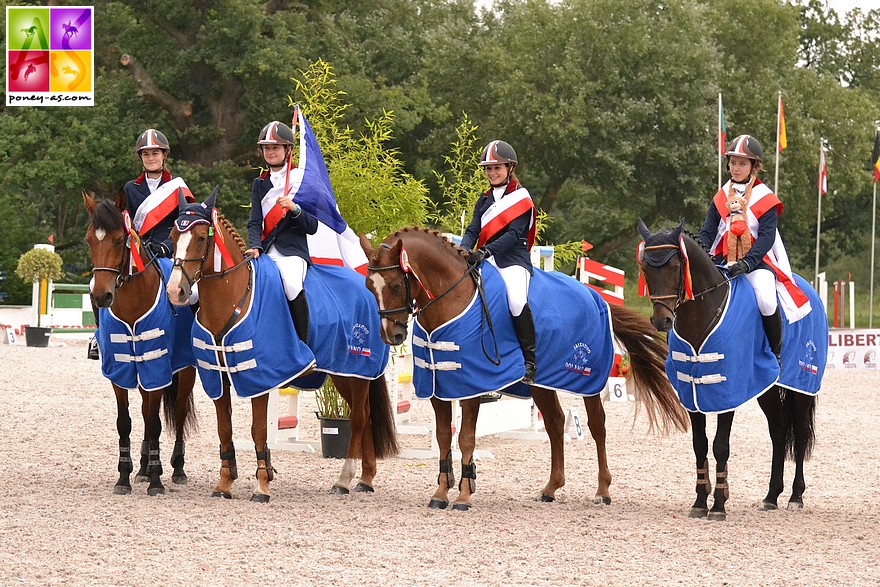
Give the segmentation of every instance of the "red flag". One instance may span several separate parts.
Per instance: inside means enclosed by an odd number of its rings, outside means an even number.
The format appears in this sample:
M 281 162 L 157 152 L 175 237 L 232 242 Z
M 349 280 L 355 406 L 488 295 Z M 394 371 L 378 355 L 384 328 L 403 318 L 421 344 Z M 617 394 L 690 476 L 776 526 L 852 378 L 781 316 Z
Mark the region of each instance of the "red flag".
M 48 238 L 50 244 L 54 245 L 54 234 L 51 234 Z
M 825 148 L 823 145 L 820 149 L 820 161 L 819 168 L 818 187 L 820 196 L 827 193 L 827 170 L 825 156 Z

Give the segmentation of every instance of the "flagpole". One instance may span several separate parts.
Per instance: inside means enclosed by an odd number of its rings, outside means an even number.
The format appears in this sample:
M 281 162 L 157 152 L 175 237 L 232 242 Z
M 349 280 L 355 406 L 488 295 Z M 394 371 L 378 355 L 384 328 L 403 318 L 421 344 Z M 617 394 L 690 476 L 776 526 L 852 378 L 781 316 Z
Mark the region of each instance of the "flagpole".
M 873 300 L 874 278 L 875 254 L 875 238 L 876 216 L 877 182 L 874 178 L 873 185 L 872 213 L 871 250 L 870 288 L 869 301 L 869 328 L 872 328 L 873 314 Z M 875 148 L 880 134 L 880 121 L 875 121 Z M 877 165 L 876 153 L 872 153 L 872 158 L 875 158 L 872 162 L 872 177 L 876 173 Z
M 717 135 L 717 146 L 716 144 L 718 161 L 717 168 L 717 176 L 718 188 L 720 191 L 722 184 L 722 152 L 724 148 L 722 144 L 722 118 L 723 114 L 722 105 L 722 95 L 719 91 L 718 98 L 718 112 Z
M 819 276 L 820 242 L 821 212 L 822 204 L 822 184 L 821 177 L 822 167 L 821 163 L 824 149 L 824 138 L 820 138 L 820 165 L 819 170 L 820 176 L 817 182 L 818 199 L 817 214 L 816 248 L 814 282 L 814 287 L 819 291 Z
M 781 106 L 782 105 L 781 98 L 781 91 L 778 92 L 777 117 L 776 147 L 775 168 L 775 175 L 773 188 L 778 198 L 780 192 L 779 185 L 779 162 L 781 150 L 780 149 L 780 138 Z

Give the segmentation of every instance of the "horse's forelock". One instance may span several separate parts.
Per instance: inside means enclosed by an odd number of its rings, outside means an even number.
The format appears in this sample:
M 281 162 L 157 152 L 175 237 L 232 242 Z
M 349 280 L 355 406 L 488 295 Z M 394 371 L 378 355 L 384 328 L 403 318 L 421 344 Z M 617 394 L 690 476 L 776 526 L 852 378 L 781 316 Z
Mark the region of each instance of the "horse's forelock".
M 90 218 L 93 227 L 97 230 L 103 230 L 107 233 L 122 229 L 124 225 L 122 213 L 118 210 L 113 202 L 109 200 L 102 200 L 96 205 L 95 209 Z

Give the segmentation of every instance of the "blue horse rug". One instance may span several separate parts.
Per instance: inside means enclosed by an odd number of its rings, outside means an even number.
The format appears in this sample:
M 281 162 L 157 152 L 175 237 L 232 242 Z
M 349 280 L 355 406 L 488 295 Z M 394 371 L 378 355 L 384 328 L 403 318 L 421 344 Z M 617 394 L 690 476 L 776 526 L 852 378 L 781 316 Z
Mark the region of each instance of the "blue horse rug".
M 769 346 L 753 291 L 745 279 L 733 279 L 731 283 L 731 291 L 720 319 L 697 351 L 673 329 L 668 336 L 669 354 L 666 361 L 666 373 L 677 392 L 681 403 L 689 412 L 718 413 L 734 410 L 778 384 L 795 391 L 815 395 L 821 385 L 827 354 L 827 321 L 822 313 L 814 311 L 792 324 L 783 319 L 782 374 Z M 814 309 L 824 307 L 812 287 L 796 274 L 796 282 L 809 296 Z
M 195 363 L 189 336 L 193 321 L 193 312 L 187 307 L 174 310 L 165 294 L 164 287 L 159 287 L 153 304 L 146 314 L 137 320 L 132 328 L 113 314 L 109 308 L 99 308 L 99 327 L 95 335 L 99 347 L 102 365 L 102 374 L 117 386 L 130 390 L 142 389 L 146 391 L 158 391 L 171 384 L 174 373 Z M 171 260 L 160 259 L 160 267 L 167 281 L 171 271 Z
M 496 268 L 488 262 L 481 265 L 485 297 L 492 326 L 490 330 L 478 291 L 461 314 L 428 334 L 416 318 L 413 328 L 414 387 L 419 398 L 436 397 L 443 400 L 464 399 L 495 391 L 522 398 L 530 397 L 530 387 L 520 382 L 524 372 L 522 355 L 507 304 L 505 286 Z M 610 314 L 607 304 L 594 290 L 561 273 L 543 271 L 536 268 L 529 289 L 529 301 L 536 325 L 537 363 L 536 386 L 586 396 L 596 395 L 605 388 L 614 358 Z
M 390 349 L 381 338 L 381 321 L 375 296 L 366 288 L 364 276 L 350 268 L 332 265 L 316 264 L 309 267 L 304 284 L 309 306 L 310 321 L 308 342 L 316 361 L 316 372 L 294 380 L 291 385 L 296 388 L 310 390 L 320 388 L 328 374 L 332 374 L 373 380 L 383 375 L 389 359 Z
M 196 320 L 192 326 L 192 340 L 200 378 L 207 395 L 215 400 L 222 396 L 222 375 L 228 375 L 233 392 L 244 399 L 261 395 L 277 387 L 283 386 L 315 366 L 315 358 L 311 350 L 297 336 L 289 312 L 278 269 L 266 254 L 250 262 L 250 269 L 253 273 L 252 300 L 244 316 L 228 330 L 218 345 L 209 331 Z

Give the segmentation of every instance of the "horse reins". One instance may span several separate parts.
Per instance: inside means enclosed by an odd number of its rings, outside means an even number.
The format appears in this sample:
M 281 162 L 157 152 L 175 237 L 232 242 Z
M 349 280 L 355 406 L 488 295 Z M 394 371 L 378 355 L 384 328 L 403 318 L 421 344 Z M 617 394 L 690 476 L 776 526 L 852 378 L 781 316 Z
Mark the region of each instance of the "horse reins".
M 481 331 L 483 314 L 487 317 L 488 325 L 494 339 L 494 330 L 486 302 L 481 279 L 476 271 L 478 265 L 470 265 L 462 276 L 443 292 L 435 297 L 433 296 L 423 307 L 418 307 L 417 301 L 413 298 L 409 275 L 413 271 L 404 271 L 403 267 L 399 261 L 397 264 L 377 266 L 373 265 L 367 265 L 368 271 L 378 271 L 399 270 L 403 273 L 406 299 L 406 305 L 390 309 L 379 309 L 378 312 L 381 317 L 390 321 L 394 324 L 403 328 L 408 328 L 408 324 L 389 316 L 406 311 L 407 315 L 415 318 L 436 302 L 448 294 L 468 277 L 472 278 L 480 295 L 483 312 L 481 316 Z M 497 345 L 497 340 L 495 340 L 496 359 L 491 359 L 483 345 L 484 355 L 496 366 L 500 364 L 500 356 Z M 391 245 L 383 242 L 379 246 L 391 250 Z M 417 277 L 421 287 L 425 289 Z

